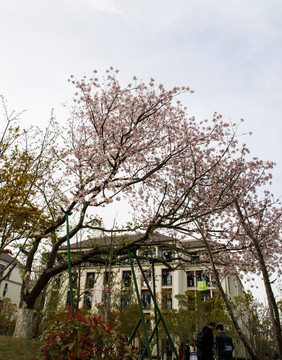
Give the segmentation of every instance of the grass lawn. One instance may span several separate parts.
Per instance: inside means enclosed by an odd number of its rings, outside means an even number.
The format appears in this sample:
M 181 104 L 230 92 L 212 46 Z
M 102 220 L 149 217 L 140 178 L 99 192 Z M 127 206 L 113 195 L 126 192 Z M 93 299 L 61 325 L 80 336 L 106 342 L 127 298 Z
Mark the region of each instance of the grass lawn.
M 38 352 L 36 350 L 42 346 L 43 342 L 35 339 L 20 339 L 7 336 L 0 336 L 0 359 L 7 360 L 32 360 L 33 358 L 38 356 Z

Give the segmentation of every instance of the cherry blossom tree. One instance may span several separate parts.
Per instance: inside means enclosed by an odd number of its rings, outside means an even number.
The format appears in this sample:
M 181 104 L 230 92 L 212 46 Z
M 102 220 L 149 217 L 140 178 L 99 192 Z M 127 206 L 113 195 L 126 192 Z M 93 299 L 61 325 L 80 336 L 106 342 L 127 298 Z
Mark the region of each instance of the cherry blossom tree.
M 56 166 L 56 172 L 51 171 L 39 188 L 49 215 L 52 221 L 51 225 L 43 227 L 40 232 L 33 233 L 25 241 L 22 251 L 26 256 L 24 275 L 21 296 L 21 308 L 15 333 L 16 336 L 30 336 L 32 310 L 36 299 L 51 277 L 66 269 L 66 262 L 58 264 L 56 260 L 58 252 L 66 241 L 65 228 L 66 214 L 72 212 L 70 238 L 74 237 L 83 228 L 98 228 L 99 223 L 95 214 L 95 208 L 106 205 L 123 194 L 127 197 L 140 184 L 147 180 L 147 184 L 160 183 L 165 176 L 169 176 L 170 171 L 178 162 L 180 155 L 195 143 L 200 142 L 203 146 L 206 138 L 214 137 L 212 130 L 206 131 L 204 126 L 197 125 L 194 118 L 187 120 L 186 111 L 175 98 L 181 93 L 190 91 L 187 87 L 177 88 L 167 91 L 162 85 L 156 86 L 152 78 L 148 85 L 134 78 L 133 83 L 122 89 L 116 78 L 116 73 L 112 68 L 101 82 L 94 74 L 92 79 L 77 81 L 72 77 L 71 81 L 77 89 L 71 114 L 66 126 L 62 129 L 53 120 L 53 133 L 62 135 L 57 146 L 53 145 L 49 153 L 49 166 Z M 47 263 L 35 281 L 31 276 L 36 264 L 36 256 L 49 237 L 49 247 Z M 85 261 L 94 254 L 87 254 L 72 263 L 74 264 Z M 104 254 L 105 248 L 95 250 L 97 254 Z M 215 131 L 220 133 L 221 125 L 215 125 Z M 65 208 L 65 213 L 61 212 L 60 207 Z M 147 231 L 144 239 L 149 236 Z M 143 199 L 144 204 L 149 199 Z
M 186 174 L 184 179 L 176 170 L 174 181 L 162 182 L 162 190 L 155 194 L 155 203 L 151 205 L 154 210 L 153 216 L 148 216 L 147 222 L 151 227 L 173 229 L 187 237 L 192 236 L 204 243 L 207 250 L 207 260 L 212 266 L 216 280 L 236 329 L 247 350 L 254 360 L 258 358 L 248 341 L 233 313 L 230 302 L 221 285 L 221 278 L 226 275 L 243 272 L 249 276 L 252 273 L 262 275 L 266 291 L 277 344 L 281 349 L 281 328 L 278 307 L 271 286 L 271 277 L 280 275 L 281 270 L 279 266 L 281 262 L 281 206 L 278 202 L 274 202 L 269 192 L 262 190 L 271 185 L 271 170 L 274 164 L 270 162 L 263 162 L 258 159 L 247 160 L 249 152 L 245 145 L 238 147 L 235 137 L 225 135 L 225 139 L 229 139 L 218 154 L 214 149 L 201 151 L 201 158 L 197 158 L 198 151 L 193 152 L 195 156 L 189 157 L 190 165 L 181 167 Z M 181 192 L 186 188 L 188 192 Z M 199 159 L 204 159 L 203 164 Z M 142 219 L 145 224 L 147 219 Z M 213 152 L 212 157 L 207 158 Z M 144 217 L 144 211 L 140 216 Z
M 243 243 L 247 248 L 241 256 L 244 257 L 245 269 L 250 273 L 252 272 L 262 277 L 267 297 L 271 320 L 273 325 L 274 333 L 281 358 L 282 356 L 282 346 L 281 325 L 278 304 L 275 299 L 272 287 L 273 281 L 281 276 L 281 256 L 282 252 L 281 239 L 281 229 L 282 209 L 279 204 L 275 204 L 268 194 L 262 199 L 251 203 L 251 200 L 235 198 L 234 204 L 239 224 L 238 229 L 241 233 L 244 241 Z
M 151 236 L 158 230 L 176 231 L 184 236 L 200 233 L 194 222 L 211 222 L 213 230 L 219 230 L 215 222 L 221 223 L 229 217 L 228 208 L 234 209 L 235 197 L 244 184 L 244 173 L 248 173 L 248 167 L 239 166 L 247 154 L 246 146 L 239 146 L 236 134 L 236 124 L 226 124 L 216 112 L 210 121 L 200 121 L 188 116 L 186 108 L 182 106 L 177 97 L 181 94 L 192 92 L 186 87 L 167 90 L 161 85 L 157 86 L 152 78 L 147 84 L 133 77 L 133 82 L 123 88 L 117 79 L 117 71 L 111 68 L 101 80 L 94 71 L 93 78 L 78 80 L 71 76 L 70 81 L 76 88 L 73 105 L 70 111 L 70 117 L 63 127 L 52 118 L 51 134 L 58 137 L 57 143 L 50 142 L 44 163 L 49 164 L 51 170 L 45 172 L 44 180 L 38 186 L 40 197 L 45 205 L 44 210 L 52 222 L 25 238 L 22 250 L 26 257 L 21 298 L 21 307 L 14 336 L 29 337 L 35 301 L 50 279 L 68 268 L 67 259 L 59 252 L 65 248 L 67 237 L 65 233 L 66 214 L 70 215 L 70 239 L 85 229 L 90 234 L 96 231 L 119 233 L 139 230 L 134 238 L 118 237 L 109 244 L 94 243 L 89 251 L 76 254 L 72 259 L 72 267 L 90 260 L 98 264 L 108 264 L 110 256 L 112 264 L 128 255 L 128 248 L 150 245 L 159 240 Z M 119 201 L 123 197 L 132 203 L 136 215 L 131 225 L 125 229 L 105 229 L 94 210 L 105 206 L 114 201 Z M 46 263 L 35 280 L 31 275 L 38 264 L 40 252 L 45 245 Z
M 117 72 L 111 69 L 100 82 L 95 72 L 93 78 L 78 80 L 70 79 L 77 89 L 70 118 L 62 129 L 53 118 L 53 134 L 61 135 L 61 140 L 49 148 L 49 160 L 53 170 L 56 165 L 56 171 L 49 172 L 45 182 L 41 184 L 40 190 L 50 217 L 53 223 L 29 237 L 23 250 L 26 257 L 21 299 L 21 309 L 15 333 L 16 336 L 30 336 L 29 330 L 35 301 L 44 287 L 52 277 L 67 269 L 67 261 L 57 262 L 57 252 L 66 244 L 65 226 L 66 214 L 71 212 L 70 239 L 83 229 L 101 230 L 101 225 L 95 214 L 95 208 L 105 206 L 121 196 L 135 200 L 139 213 L 144 215 L 140 222 L 136 219 L 135 226 L 143 231 L 143 235 L 138 237 L 133 243 L 137 245 L 144 244 L 166 217 L 166 228 L 175 217 L 180 220 L 187 214 L 186 207 L 192 208 L 190 220 L 197 216 L 201 217 L 224 205 L 215 203 L 206 208 L 197 200 L 196 195 L 206 190 L 207 195 L 219 180 L 211 178 L 219 172 L 219 165 L 224 163 L 236 150 L 237 143 L 234 139 L 233 127 L 225 123 L 218 114 L 214 114 L 210 126 L 207 121 L 197 122 L 195 118 L 187 116 L 187 111 L 176 98 L 179 94 L 192 91 L 185 87 L 177 88 L 167 91 L 162 85 L 156 86 L 153 79 L 147 84 L 134 78 L 132 83 L 123 89 L 117 79 Z M 95 256 L 95 262 L 107 263 L 106 255 L 113 251 L 106 246 L 94 246 L 92 250 L 72 260 L 72 265 L 80 264 Z M 31 278 L 39 252 L 48 237 L 50 246 L 45 266 L 36 280 Z M 115 257 L 126 254 L 129 242 L 126 240 L 115 243 Z M 164 207 L 167 214 L 162 218 Z M 61 206 L 65 209 L 64 213 L 60 211 Z
M 220 281 L 220 276 L 235 273 L 243 273 L 250 278 L 252 273 L 262 277 L 265 287 L 274 332 L 279 352 L 281 352 L 282 341 L 278 304 L 275 299 L 272 288 L 272 279 L 279 278 L 281 271 L 281 205 L 278 201 L 274 201 L 271 193 L 262 190 L 270 186 L 273 163 L 269 162 L 263 162 L 257 159 L 249 161 L 242 157 L 232 160 L 227 171 L 228 176 L 223 177 L 224 169 L 222 169 L 222 179 L 228 191 L 220 196 L 220 200 L 229 203 L 229 205 L 200 219 L 195 219 L 196 228 L 192 231 L 198 234 L 206 246 L 208 253 L 209 260 L 212 266 L 217 284 L 226 303 L 227 308 L 240 337 L 253 359 L 258 358 L 248 342 L 232 310 L 231 304 L 222 287 Z M 182 231 L 188 232 L 187 223 L 181 225 Z M 222 275 L 218 271 L 218 266 L 222 269 Z
M 236 316 L 238 318 L 244 323 L 244 328 L 247 329 L 249 339 L 252 347 L 256 349 L 256 353 L 258 354 L 259 358 L 263 358 L 266 353 L 277 353 L 277 348 L 275 339 L 273 337 L 273 328 L 269 313 L 269 309 L 267 305 L 258 302 L 250 292 L 248 292 L 242 296 L 236 296 L 233 300 Z
M 240 175 L 240 179 L 237 186 L 230 187 L 233 203 L 228 209 L 226 216 L 228 219 L 223 227 L 224 235 L 229 241 L 228 247 L 231 252 L 231 260 L 236 270 L 245 272 L 249 278 L 252 273 L 262 277 L 265 289 L 275 337 L 280 354 L 282 358 L 282 347 L 281 326 L 279 314 L 278 304 L 275 299 L 272 287 L 272 279 L 281 277 L 281 255 L 282 251 L 281 236 L 281 221 L 282 210 L 281 205 L 278 200 L 275 200 L 268 190 L 264 190 L 266 186 L 270 187 L 271 177 L 270 171 L 274 165 L 270 162 L 264 163 L 255 158 L 254 160 L 243 165 L 245 171 Z M 241 183 L 241 188 L 237 187 Z

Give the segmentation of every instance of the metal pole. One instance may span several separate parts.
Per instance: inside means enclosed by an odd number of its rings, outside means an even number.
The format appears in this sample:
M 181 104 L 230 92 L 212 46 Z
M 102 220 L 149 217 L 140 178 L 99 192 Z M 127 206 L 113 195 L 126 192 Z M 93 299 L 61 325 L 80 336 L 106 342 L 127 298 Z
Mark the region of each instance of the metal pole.
M 133 278 L 136 292 L 138 304 L 139 306 L 140 314 L 143 327 L 143 330 L 145 338 L 146 343 L 146 347 L 143 354 L 145 354 L 146 349 L 150 360 L 152 359 L 152 356 L 148 338 L 148 335 L 145 322 L 142 306 L 137 282 L 133 264 L 133 262 L 130 250 L 129 248 L 128 251 L 130 262 Z M 144 355 L 140 358 L 144 358 Z
M 128 341 L 129 344 L 131 344 L 132 340 L 133 340 L 138 329 L 141 323 L 141 317 L 140 317 L 138 322 L 133 331 Z
M 71 314 L 73 314 L 74 308 L 73 289 L 72 275 L 71 268 L 70 246 L 69 235 L 69 225 L 68 216 L 72 214 L 70 213 L 72 212 L 64 211 L 62 207 L 61 209 L 64 213 L 66 217 L 66 228 L 67 244 L 68 262 L 69 283 L 70 299 L 71 310 Z
M 154 261 L 152 261 L 152 275 L 153 293 L 155 300 L 156 298 L 156 291 L 155 278 L 155 274 Z M 158 329 L 158 325 L 156 328 L 156 336 L 157 354 L 157 359 L 159 359 L 159 342 Z M 154 301 L 154 306 L 155 320 L 156 325 L 158 322 L 157 309 Z
M 161 318 L 159 318 L 155 325 L 155 326 L 149 339 L 149 343 L 151 344 L 151 343 L 156 331 L 157 331 L 159 324 L 161 320 Z M 145 349 L 142 354 L 141 359 L 143 359 L 144 358 L 146 349 Z M 157 358 L 158 359 L 160 359 L 159 354 Z
M 174 345 L 174 344 L 170 335 L 166 324 L 163 318 L 160 310 L 156 301 L 156 300 L 153 295 L 152 291 L 148 282 L 145 275 L 139 260 L 137 256 L 135 256 L 135 258 L 138 264 L 138 266 L 141 272 L 148 289 L 153 300 L 157 311 L 160 318 L 164 327 L 166 333 L 168 337 L 172 347 L 172 349 L 174 353 L 177 360 L 179 360 L 179 357 Z

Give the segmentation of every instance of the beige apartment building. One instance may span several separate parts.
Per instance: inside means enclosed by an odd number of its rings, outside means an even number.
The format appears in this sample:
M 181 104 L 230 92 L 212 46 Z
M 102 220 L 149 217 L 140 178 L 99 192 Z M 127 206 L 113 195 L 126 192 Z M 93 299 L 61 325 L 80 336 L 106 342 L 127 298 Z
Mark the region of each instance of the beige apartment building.
M 166 236 L 162 235 L 158 235 L 159 244 L 156 246 L 152 246 L 137 250 L 137 255 L 139 258 L 143 270 L 150 285 L 152 288 L 152 259 L 154 262 L 154 274 L 155 289 L 158 299 L 160 299 L 162 309 L 178 309 L 178 302 L 175 296 L 190 291 L 199 291 L 204 300 L 211 298 L 216 290 L 216 286 L 211 277 L 209 269 L 209 264 L 201 259 L 205 247 L 201 242 L 192 240 L 182 241 L 180 245 L 187 250 L 184 256 L 174 249 L 174 247 L 169 245 L 170 239 Z M 133 277 L 132 270 L 128 259 L 117 264 L 106 268 L 90 262 L 85 264 L 79 268 L 74 279 L 74 288 L 79 284 L 79 290 L 80 298 L 78 307 L 95 310 L 96 305 L 106 300 L 108 291 L 112 293 L 116 290 L 120 289 L 122 285 L 126 287 L 133 283 Z M 149 291 L 137 264 L 136 260 L 134 260 L 134 270 L 138 284 L 138 288 L 143 308 L 145 312 L 151 312 L 153 308 L 153 302 Z M 225 291 L 231 298 L 238 295 L 243 295 L 244 291 L 243 287 L 237 275 L 227 275 L 221 282 Z M 93 240 L 87 240 L 75 244 L 71 244 L 71 253 L 88 251 L 91 246 Z M 158 259 L 167 261 L 175 270 L 170 269 Z M 69 303 L 69 294 L 66 290 L 64 297 L 66 303 Z M 179 259 L 181 256 L 187 260 L 184 262 Z M 68 288 L 66 276 L 65 289 Z M 100 243 L 106 240 L 98 239 Z
M 12 302 L 18 307 L 20 302 L 20 294 L 22 281 L 20 272 L 20 268 L 17 262 L 16 265 L 8 276 L 4 280 L 0 282 L 0 298 L 10 298 Z M 7 274 L 8 270 L 7 265 L 11 264 L 14 260 L 12 256 L 6 253 L 0 253 L 0 277 Z

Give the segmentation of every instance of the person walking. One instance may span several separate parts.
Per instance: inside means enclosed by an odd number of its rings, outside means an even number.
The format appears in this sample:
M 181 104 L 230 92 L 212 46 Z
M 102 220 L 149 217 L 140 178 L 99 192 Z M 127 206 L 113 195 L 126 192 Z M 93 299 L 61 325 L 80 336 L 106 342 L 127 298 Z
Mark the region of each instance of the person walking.
M 231 360 L 232 358 L 232 353 L 234 349 L 232 338 L 225 333 L 223 324 L 219 324 L 216 326 L 216 330 L 218 334 L 216 337 L 216 347 L 218 354 L 218 359 L 221 360 Z
M 198 357 L 199 360 L 213 360 L 213 356 L 214 338 L 213 331 L 215 327 L 215 323 L 211 322 L 207 325 L 209 326 L 204 326 L 201 333 L 199 333 L 197 337 Z

